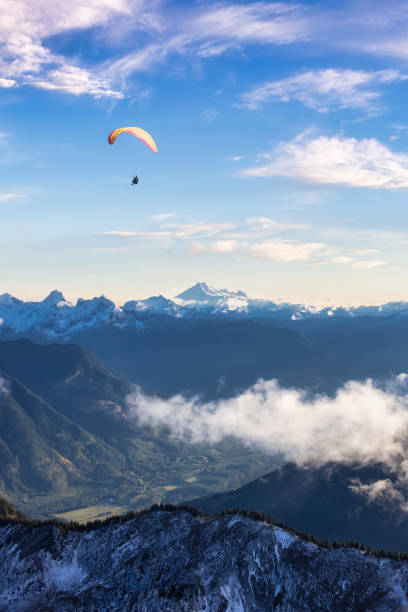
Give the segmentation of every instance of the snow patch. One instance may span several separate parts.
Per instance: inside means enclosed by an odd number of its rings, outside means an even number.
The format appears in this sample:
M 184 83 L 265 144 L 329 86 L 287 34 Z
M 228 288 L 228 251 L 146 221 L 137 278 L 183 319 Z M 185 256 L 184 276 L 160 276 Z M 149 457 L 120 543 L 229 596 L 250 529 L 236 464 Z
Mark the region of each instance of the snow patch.
M 232 579 L 229 583 L 223 585 L 220 589 L 221 593 L 228 602 L 228 607 L 226 608 L 226 612 L 246 612 L 240 595 L 239 589 Z
M 296 541 L 296 538 L 285 531 L 279 528 L 275 528 L 275 535 L 280 546 L 281 550 L 283 550 L 287 548 L 291 545 Z
M 5 379 L 0 376 L 0 395 L 9 395 L 10 391 L 9 386 Z
M 86 580 L 87 575 L 81 567 L 78 562 L 76 555 L 75 554 L 71 561 L 63 560 L 56 560 L 51 557 L 50 556 L 44 566 L 44 581 L 49 587 L 58 591 L 69 591 L 81 585 Z

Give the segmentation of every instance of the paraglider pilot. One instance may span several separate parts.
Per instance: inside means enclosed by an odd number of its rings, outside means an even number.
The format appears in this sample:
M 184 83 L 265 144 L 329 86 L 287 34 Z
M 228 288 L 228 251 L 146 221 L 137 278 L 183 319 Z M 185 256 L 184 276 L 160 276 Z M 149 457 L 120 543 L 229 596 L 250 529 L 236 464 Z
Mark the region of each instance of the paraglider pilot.
M 138 183 L 138 176 L 134 176 L 131 184 L 133 185 L 137 185 Z

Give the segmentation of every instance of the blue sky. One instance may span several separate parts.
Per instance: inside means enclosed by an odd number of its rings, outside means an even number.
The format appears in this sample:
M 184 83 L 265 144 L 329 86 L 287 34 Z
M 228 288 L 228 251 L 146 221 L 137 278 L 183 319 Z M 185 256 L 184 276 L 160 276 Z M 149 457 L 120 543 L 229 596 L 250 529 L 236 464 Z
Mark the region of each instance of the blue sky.
M 404 2 L 202 2 L 168 2 L 152 0 L 54 0 L 0 0 L 0 163 L 0 289 L 22 298 L 41 299 L 53 288 L 60 288 L 70 299 L 104 294 L 118 302 L 160 293 L 172 296 L 198 280 L 247 291 L 251 296 L 319 303 L 373 303 L 407 298 L 406 285 L 408 234 L 408 123 L 406 113 L 408 74 L 408 5 Z M 112 147 L 106 142 L 109 131 L 124 125 L 138 125 L 150 131 L 160 148 L 157 155 L 131 136 L 123 133 Z M 129 186 L 134 173 L 141 177 L 138 187 Z

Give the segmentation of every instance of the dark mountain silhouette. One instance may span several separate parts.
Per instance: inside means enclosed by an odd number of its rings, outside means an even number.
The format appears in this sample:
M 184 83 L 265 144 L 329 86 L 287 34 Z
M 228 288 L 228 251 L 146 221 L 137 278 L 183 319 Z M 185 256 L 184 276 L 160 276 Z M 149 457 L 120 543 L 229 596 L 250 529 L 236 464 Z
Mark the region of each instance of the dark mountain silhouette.
M 299 530 L 330 541 L 357 541 L 368 546 L 380 549 L 408 551 L 408 514 L 400 509 L 397 499 L 380 495 L 377 500 L 369 503 L 365 497 L 351 488 L 356 481 L 366 484 L 387 480 L 396 485 L 396 475 L 382 466 L 352 467 L 336 464 L 330 464 L 317 468 L 306 468 L 298 467 L 293 464 L 286 465 L 236 490 L 215 494 L 189 502 L 204 512 L 217 513 L 225 509 L 242 508 L 267 514 Z
M 107 326 L 103 329 L 88 330 L 76 336 L 75 341 L 93 352 L 105 363 L 128 379 L 148 389 L 167 395 L 183 392 L 199 393 L 208 398 L 228 396 L 247 388 L 261 378 L 279 378 L 282 384 L 294 384 L 305 385 L 316 379 L 316 359 L 312 341 L 301 332 L 263 324 L 256 321 L 239 321 L 220 318 L 193 320 L 162 318 L 150 325 L 143 331 Z

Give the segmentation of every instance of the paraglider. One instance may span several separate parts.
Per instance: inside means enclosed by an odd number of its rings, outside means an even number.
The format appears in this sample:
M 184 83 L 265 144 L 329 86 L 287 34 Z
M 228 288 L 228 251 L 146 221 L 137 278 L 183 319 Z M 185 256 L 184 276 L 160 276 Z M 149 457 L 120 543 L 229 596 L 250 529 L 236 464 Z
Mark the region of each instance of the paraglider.
M 157 154 L 158 151 L 157 146 L 154 140 L 150 134 L 141 128 L 135 126 L 133 127 L 125 127 L 116 129 L 109 134 L 108 139 L 109 144 L 113 145 L 119 135 L 123 132 L 131 134 L 139 139 L 150 148 L 150 150 Z M 137 176 L 134 176 L 132 180 L 131 185 L 137 185 L 139 180 Z
M 113 145 L 119 135 L 123 132 L 125 132 L 133 135 L 139 139 L 147 145 L 154 153 L 158 152 L 157 146 L 154 140 L 150 134 L 141 128 L 137 127 L 125 127 L 116 129 L 109 134 L 108 139 L 109 144 Z

